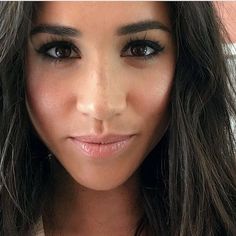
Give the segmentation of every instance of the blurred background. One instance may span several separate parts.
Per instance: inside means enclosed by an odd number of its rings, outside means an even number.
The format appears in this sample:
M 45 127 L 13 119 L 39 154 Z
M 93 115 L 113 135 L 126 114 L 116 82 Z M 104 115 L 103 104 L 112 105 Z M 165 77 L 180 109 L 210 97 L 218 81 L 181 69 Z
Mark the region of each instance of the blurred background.
M 227 46 L 229 50 L 227 50 L 227 59 L 229 67 L 231 71 L 232 76 L 232 80 L 234 83 L 236 89 L 236 1 L 232 2 L 226 1 L 224 2 L 220 1 L 214 3 L 216 6 L 218 13 L 222 20 L 230 37 L 230 41 L 228 41 L 226 46 Z M 233 118 L 231 121 L 232 127 L 233 125 L 235 137 L 236 137 L 236 122 Z M 236 103 L 236 99 L 235 97 L 235 101 Z
M 229 34 L 231 42 L 228 42 L 229 49 L 230 47 L 231 49 L 231 53 L 234 59 L 236 60 L 236 1 L 218 1 L 214 3 L 217 9 L 218 13 L 222 20 Z
M 218 12 L 222 19 L 230 35 L 231 40 L 235 43 L 236 43 L 236 1 L 232 2 L 225 1 L 227 2 L 215 2 Z

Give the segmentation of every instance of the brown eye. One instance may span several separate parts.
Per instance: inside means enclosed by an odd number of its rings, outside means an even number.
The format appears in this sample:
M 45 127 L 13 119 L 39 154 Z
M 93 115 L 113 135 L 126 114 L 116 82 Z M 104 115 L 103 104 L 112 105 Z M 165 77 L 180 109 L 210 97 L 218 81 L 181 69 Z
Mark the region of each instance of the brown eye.
M 149 47 L 144 45 L 140 45 L 139 47 L 139 45 L 135 47 L 131 47 L 130 52 L 133 54 L 131 55 L 138 56 L 146 56 L 147 51 L 148 53 L 149 54 L 154 52 L 154 50 Z
M 62 58 L 70 57 L 71 53 L 71 48 L 61 47 L 56 47 L 51 49 L 48 51 L 48 55 L 49 53 L 50 55 L 55 57 Z
M 155 42 L 148 40 L 132 40 L 123 48 L 121 56 L 124 57 L 134 57 L 147 59 L 159 54 L 160 52 L 164 50 L 164 47 L 160 45 L 160 43 L 159 42 Z
M 36 51 L 44 56 L 54 59 L 67 59 L 80 58 L 79 51 L 73 44 L 69 42 L 59 41 L 53 41 L 42 46 L 37 50 Z
M 52 47 L 52 48 L 46 51 L 46 54 L 51 57 L 59 59 L 63 59 L 76 57 L 77 54 L 73 51 L 72 47 L 67 45 L 62 45 L 60 46 Z

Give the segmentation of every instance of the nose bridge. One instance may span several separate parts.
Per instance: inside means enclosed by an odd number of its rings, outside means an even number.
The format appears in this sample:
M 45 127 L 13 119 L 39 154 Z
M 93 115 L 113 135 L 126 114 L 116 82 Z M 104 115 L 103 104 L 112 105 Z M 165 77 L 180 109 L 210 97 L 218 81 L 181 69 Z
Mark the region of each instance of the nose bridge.
M 98 60 L 90 64 L 87 69 L 86 73 L 87 89 L 86 87 L 87 92 L 83 94 L 82 100 L 78 101 L 77 106 L 81 113 L 95 119 L 100 120 L 106 120 L 110 119 L 114 116 L 120 115 L 124 110 L 126 106 L 126 94 L 125 89 L 122 84 L 118 77 L 115 69 L 113 66 L 111 61 L 100 58 Z

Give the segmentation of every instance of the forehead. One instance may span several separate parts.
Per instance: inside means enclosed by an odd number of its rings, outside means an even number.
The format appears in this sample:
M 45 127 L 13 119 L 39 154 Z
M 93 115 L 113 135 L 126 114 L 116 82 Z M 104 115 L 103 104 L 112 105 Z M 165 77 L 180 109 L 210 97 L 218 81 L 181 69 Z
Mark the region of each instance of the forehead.
M 167 26 L 171 26 L 168 7 L 167 3 L 157 2 L 148 2 L 150 1 L 142 2 L 59 2 L 56 1 L 52 2 L 41 2 L 37 12 L 37 18 L 35 22 L 37 24 L 45 24 L 49 23 L 54 24 L 60 24 L 72 26 L 80 29 L 84 32 L 88 31 L 92 29 L 93 31 L 100 30 L 113 30 L 115 26 L 116 28 L 123 24 L 130 23 L 134 23 L 141 20 L 157 20 L 161 22 L 166 24 Z

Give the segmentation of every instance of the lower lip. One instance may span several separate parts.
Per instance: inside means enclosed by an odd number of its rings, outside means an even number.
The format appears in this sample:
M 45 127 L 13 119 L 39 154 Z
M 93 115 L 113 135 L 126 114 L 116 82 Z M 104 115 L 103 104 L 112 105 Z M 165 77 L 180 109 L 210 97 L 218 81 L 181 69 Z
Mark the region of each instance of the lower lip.
M 133 139 L 133 136 L 130 136 L 130 137 L 124 140 L 117 142 L 105 144 L 99 144 L 83 142 L 78 140 L 74 138 L 71 138 L 72 142 L 76 145 L 83 154 L 91 158 L 97 158 L 101 159 L 106 158 L 110 158 L 115 155 L 120 154 L 121 152 L 126 150 L 130 144 L 132 139 Z

